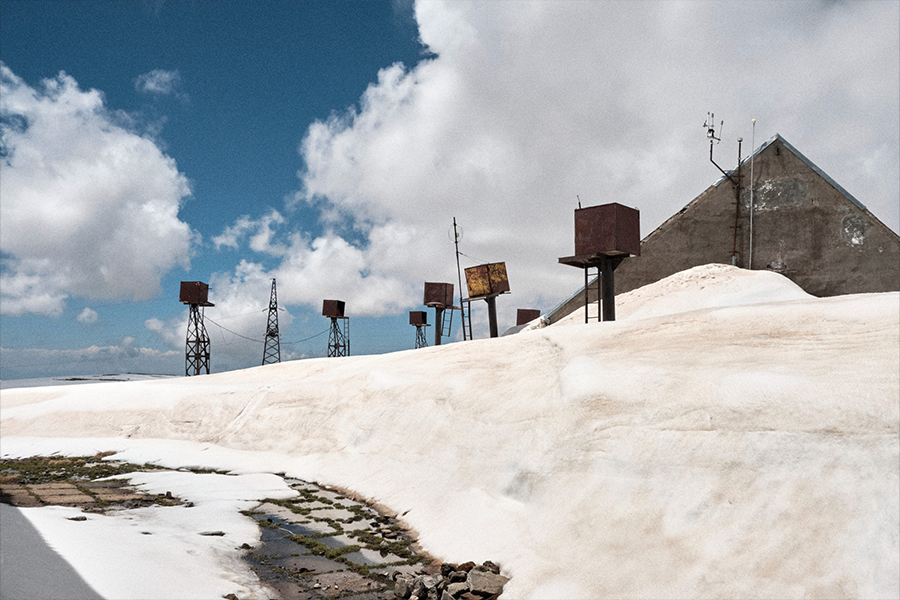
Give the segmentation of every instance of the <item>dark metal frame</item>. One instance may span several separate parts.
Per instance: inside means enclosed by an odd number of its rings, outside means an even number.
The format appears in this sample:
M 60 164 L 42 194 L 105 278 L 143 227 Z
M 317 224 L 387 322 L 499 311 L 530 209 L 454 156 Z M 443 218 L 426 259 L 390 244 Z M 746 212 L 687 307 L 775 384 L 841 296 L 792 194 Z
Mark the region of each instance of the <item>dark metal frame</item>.
M 278 325 L 276 281 L 273 277 L 271 289 L 264 349 L 262 363 L 262 365 L 280 363 L 280 338 Z
M 205 370 L 206 375 L 210 373 L 210 340 L 204 323 L 203 312 L 199 304 L 190 304 L 189 317 L 187 328 L 185 356 L 185 376 L 201 375 L 201 370 Z
M 345 357 L 350 356 L 349 317 L 331 317 L 331 325 L 329 331 L 328 350 L 327 357 Z M 343 328 L 338 324 L 338 320 L 343 321 Z

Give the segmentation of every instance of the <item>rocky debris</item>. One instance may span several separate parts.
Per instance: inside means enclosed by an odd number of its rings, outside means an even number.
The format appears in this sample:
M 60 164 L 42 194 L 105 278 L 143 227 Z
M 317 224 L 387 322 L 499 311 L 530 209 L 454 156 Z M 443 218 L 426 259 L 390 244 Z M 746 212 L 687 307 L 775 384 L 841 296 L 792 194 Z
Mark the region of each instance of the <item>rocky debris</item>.
M 486 561 L 480 567 L 471 562 L 458 565 L 450 563 L 442 563 L 439 573 L 414 575 L 408 574 L 395 574 L 394 597 L 398 600 L 491 600 L 499 597 L 508 578 L 500 574 L 500 567 L 491 561 Z
M 483 596 L 499 595 L 502 591 L 505 584 L 509 579 L 492 571 L 489 567 L 483 566 L 474 568 L 468 573 L 467 582 L 470 592 Z

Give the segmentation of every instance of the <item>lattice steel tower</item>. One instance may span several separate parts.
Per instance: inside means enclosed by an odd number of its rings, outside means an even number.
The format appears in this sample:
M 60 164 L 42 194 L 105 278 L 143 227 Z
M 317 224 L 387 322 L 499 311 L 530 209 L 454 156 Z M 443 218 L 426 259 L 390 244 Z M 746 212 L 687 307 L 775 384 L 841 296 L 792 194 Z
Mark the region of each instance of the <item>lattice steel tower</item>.
M 344 316 L 345 302 L 337 300 L 324 300 L 323 305 L 323 316 L 327 317 L 331 319 L 331 326 L 329 332 L 328 348 L 327 357 L 342 357 L 350 355 L 349 318 Z M 339 324 L 339 319 L 343 324 Z
M 280 337 L 278 327 L 276 281 L 273 277 L 270 297 L 265 343 L 262 365 L 276 363 L 280 363 Z
M 208 284 L 197 281 L 195 282 L 181 282 L 179 301 L 189 306 L 189 318 L 187 328 L 185 355 L 185 376 L 200 375 L 203 369 L 207 375 L 210 371 L 210 342 L 204 322 L 202 308 L 215 305 L 207 301 L 208 293 Z
M 415 347 L 416 349 L 426 347 L 428 346 L 426 338 L 425 329 L 428 325 L 427 320 L 427 313 L 424 311 L 410 311 L 409 316 L 410 325 L 416 326 L 416 338 Z

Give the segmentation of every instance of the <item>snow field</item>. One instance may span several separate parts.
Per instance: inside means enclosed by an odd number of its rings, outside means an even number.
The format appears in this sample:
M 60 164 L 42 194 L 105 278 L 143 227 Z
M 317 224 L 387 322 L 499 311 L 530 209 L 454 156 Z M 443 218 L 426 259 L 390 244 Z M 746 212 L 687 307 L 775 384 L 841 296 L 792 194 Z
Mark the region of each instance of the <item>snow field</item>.
M 189 379 L 3 391 L 0 427 L 4 456 L 120 450 L 122 459 L 174 467 L 203 466 L 247 474 L 276 472 L 351 489 L 394 509 L 419 533 L 423 548 L 446 561 L 494 560 L 512 577 L 504 594 L 512 598 L 692 597 L 900 597 L 900 442 L 900 293 L 815 299 L 779 275 L 706 265 L 621 296 L 621 321 L 584 325 L 582 312 L 557 325 L 512 336 L 383 355 L 301 361 Z M 238 553 L 224 549 L 216 558 L 221 580 L 253 589 L 252 573 L 233 564 Z M 54 519 L 30 517 L 51 542 L 58 534 Z M 192 502 L 203 486 L 190 486 L 181 495 Z M 254 494 L 229 491 L 235 504 Z M 76 567 L 93 585 L 89 566 Z

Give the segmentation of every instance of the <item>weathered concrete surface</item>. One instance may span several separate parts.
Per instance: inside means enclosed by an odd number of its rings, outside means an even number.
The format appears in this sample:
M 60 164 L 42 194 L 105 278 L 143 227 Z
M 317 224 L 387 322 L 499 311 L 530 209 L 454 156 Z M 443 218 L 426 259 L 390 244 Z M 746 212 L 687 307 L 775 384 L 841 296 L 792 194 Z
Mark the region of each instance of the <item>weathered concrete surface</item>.
M 736 266 L 758 270 L 769 269 L 783 274 L 809 293 L 819 297 L 900 290 L 900 238 L 784 139 L 777 135 L 758 149 L 753 162 L 753 235 L 752 266 L 750 262 L 750 159 L 742 164 L 740 203 L 737 207 L 735 187 L 725 178 L 708 189 L 646 237 L 641 244 L 641 256 L 625 260 L 615 271 L 615 294 L 625 293 L 695 266 L 712 263 L 731 264 L 733 253 Z M 582 289 L 549 316 L 555 322 L 585 304 Z M 589 293 L 589 302 L 597 302 L 595 281 Z

